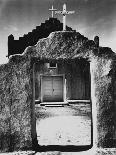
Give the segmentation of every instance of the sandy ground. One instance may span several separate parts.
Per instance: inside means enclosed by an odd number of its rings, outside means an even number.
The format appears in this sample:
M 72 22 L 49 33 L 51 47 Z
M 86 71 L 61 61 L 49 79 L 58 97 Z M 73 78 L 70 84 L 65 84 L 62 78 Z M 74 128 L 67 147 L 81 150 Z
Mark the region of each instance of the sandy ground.
M 43 145 L 90 145 L 91 143 L 91 114 L 90 105 L 88 104 L 74 104 L 68 106 L 66 105 L 62 107 L 50 107 L 36 106 L 36 117 L 37 119 L 36 124 L 36 128 L 37 134 L 38 144 Z
M 37 152 L 37 153 L 33 151 L 21 151 L 10 153 L 0 153 L 0 155 L 116 155 L 116 148 L 111 148 L 97 149 L 93 149 L 93 148 L 87 151 L 79 152 L 60 152 L 56 151 L 48 152 L 40 152 L 42 153 Z

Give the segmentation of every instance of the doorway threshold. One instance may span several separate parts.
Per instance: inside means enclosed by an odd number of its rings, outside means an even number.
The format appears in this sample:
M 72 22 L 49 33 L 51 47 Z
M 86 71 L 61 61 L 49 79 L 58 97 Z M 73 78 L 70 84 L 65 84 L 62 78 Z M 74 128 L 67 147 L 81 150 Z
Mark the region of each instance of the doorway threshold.
M 68 105 L 68 102 L 43 102 L 39 104 L 41 105 L 39 106 L 48 106 L 46 107 L 50 106 L 51 108 L 51 106 L 56 107 L 61 106 Z
M 67 100 L 68 103 L 90 103 L 92 101 L 88 100 Z

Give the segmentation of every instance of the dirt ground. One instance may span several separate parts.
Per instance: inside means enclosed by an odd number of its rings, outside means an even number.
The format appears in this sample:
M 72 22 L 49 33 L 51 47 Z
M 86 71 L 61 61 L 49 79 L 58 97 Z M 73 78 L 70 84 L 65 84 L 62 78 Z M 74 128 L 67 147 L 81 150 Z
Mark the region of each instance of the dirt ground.
M 90 104 L 86 104 L 78 103 L 79 104 L 74 104 L 66 105 L 59 107 L 48 107 L 37 105 L 36 106 L 36 128 L 37 134 L 38 144 L 43 145 L 90 145 L 91 143 L 91 113 Z

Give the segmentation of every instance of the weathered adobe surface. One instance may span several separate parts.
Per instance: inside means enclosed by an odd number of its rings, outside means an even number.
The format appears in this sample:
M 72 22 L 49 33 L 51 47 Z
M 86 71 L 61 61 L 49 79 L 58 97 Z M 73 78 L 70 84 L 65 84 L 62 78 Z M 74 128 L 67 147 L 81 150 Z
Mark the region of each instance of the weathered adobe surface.
M 0 145 L 1 149 L 8 151 L 13 151 L 11 150 L 22 148 L 25 146 L 30 147 L 31 145 L 31 130 L 30 132 L 31 124 L 31 108 L 30 110 L 32 91 L 30 81 L 30 67 L 29 62 L 22 59 L 22 61 L 11 61 L 7 64 L 0 67 L 0 76 L 1 74 L 0 81 L 0 90 L 1 88 L 0 95 L 0 111 L 1 109 L 0 118 Z
M 115 74 L 115 62 L 116 56 L 110 48 L 104 48 L 102 47 L 96 48 L 94 42 L 86 38 L 79 33 L 75 32 L 53 32 L 46 38 L 39 40 L 37 44 L 34 46 L 26 48 L 26 49 L 22 55 L 15 55 L 10 57 L 8 64 L 2 65 L 0 67 L 0 129 L 0 149 L 7 151 L 18 150 L 25 148 L 29 148 L 32 146 L 31 127 L 31 116 L 32 94 L 32 67 L 34 62 L 42 60 L 44 61 L 49 60 L 66 61 L 70 59 L 76 59 L 83 58 L 87 59 L 90 63 L 91 71 L 91 83 L 94 83 L 94 87 L 92 86 L 93 92 L 91 97 L 92 105 L 95 105 L 97 112 L 97 139 L 96 139 L 98 147 L 116 147 L 115 138 L 116 123 L 115 110 L 114 84 Z

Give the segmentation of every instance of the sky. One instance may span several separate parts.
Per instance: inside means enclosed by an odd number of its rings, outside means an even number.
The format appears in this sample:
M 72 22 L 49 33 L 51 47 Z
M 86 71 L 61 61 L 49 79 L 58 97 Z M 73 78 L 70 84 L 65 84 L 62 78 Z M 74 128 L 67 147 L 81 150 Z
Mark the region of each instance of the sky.
M 75 14 L 67 16 L 67 25 L 71 27 L 75 30 L 79 32 L 86 37 L 90 39 L 94 39 L 94 36 L 98 35 L 100 38 L 100 46 L 110 47 L 115 53 L 116 51 L 116 45 L 115 47 L 116 41 L 116 0 L 0 0 L 0 64 L 2 64 L 7 63 L 8 59 L 7 60 L 6 56 L 8 53 L 8 49 L 7 45 L 8 39 L 8 35 L 13 34 L 15 38 L 16 39 L 17 39 L 25 34 L 32 31 L 35 27 L 39 25 L 50 17 L 51 17 L 51 13 L 48 9 L 52 7 L 52 5 L 58 10 L 62 10 L 62 7 L 64 3 L 66 3 L 68 12 L 69 11 L 75 10 Z M 59 19 L 62 23 L 62 15 L 55 15 L 55 17 Z

